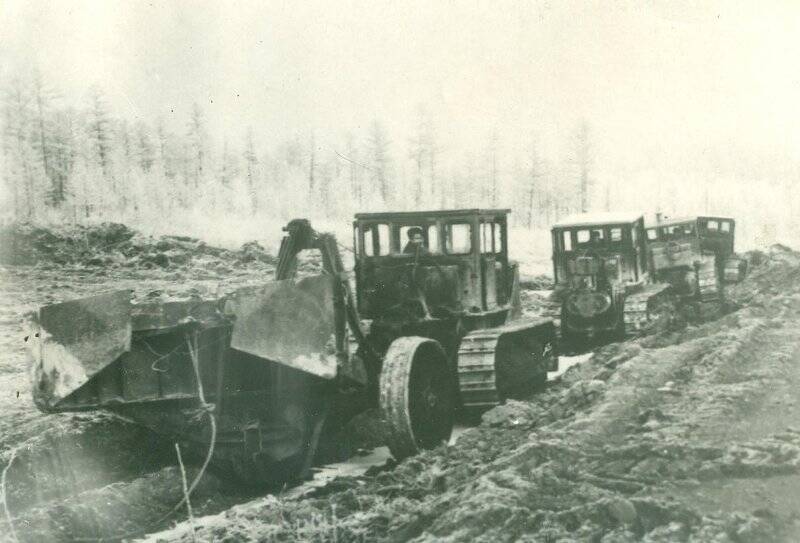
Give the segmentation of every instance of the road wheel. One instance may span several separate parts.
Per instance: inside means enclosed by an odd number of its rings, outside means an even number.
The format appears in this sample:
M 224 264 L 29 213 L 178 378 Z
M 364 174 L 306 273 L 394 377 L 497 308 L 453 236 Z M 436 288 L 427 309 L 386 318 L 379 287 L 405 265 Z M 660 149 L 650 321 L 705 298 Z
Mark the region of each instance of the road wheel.
M 384 359 L 380 379 L 380 406 L 387 425 L 387 444 L 397 460 L 413 455 L 422 449 L 429 449 L 449 440 L 452 430 L 456 405 L 456 392 L 453 377 L 448 367 L 445 354 L 439 343 L 432 339 L 413 336 L 397 338 L 391 344 Z

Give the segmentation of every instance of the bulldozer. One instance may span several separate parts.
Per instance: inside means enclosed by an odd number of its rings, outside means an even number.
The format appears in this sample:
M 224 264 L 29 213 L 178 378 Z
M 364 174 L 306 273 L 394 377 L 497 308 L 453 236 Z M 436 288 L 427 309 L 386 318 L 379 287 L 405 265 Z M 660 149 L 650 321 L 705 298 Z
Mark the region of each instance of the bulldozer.
M 551 319 L 520 319 L 518 270 L 508 254 L 507 210 L 470 210 L 357 214 L 354 221 L 354 282 L 345 269 L 335 236 L 315 231 L 306 219 L 291 220 L 280 246 L 274 280 L 238 289 L 217 298 L 159 302 L 137 301 L 125 290 L 44 306 L 30 315 L 28 341 L 34 402 L 45 413 L 106 410 L 145 426 L 201 453 L 205 449 L 211 464 L 252 484 L 277 485 L 306 477 L 348 419 L 378 407 L 389 449 L 399 459 L 449 440 L 457 412 L 486 409 L 510 398 L 522 398 L 541 386 L 558 363 L 555 327 Z M 314 251 L 321 259 L 322 273 L 299 274 L 298 260 L 302 251 Z M 403 250 L 401 242 L 412 228 L 423 241 Z
M 670 301 L 670 284 L 656 282 L 651 272 L 647 251 L 643 216 L 638 214 L 616 213 L 596 213 L 568 217 L 551 227 L 555 289 L 553 295 L 553 303 L 560 313 L 560 330 L 562 342 L 574 348 L 602 338 L 619 338 L 637 334 L 657 323 Z
M 734 253 L 735 222 L 732 218 L 701 216 L 663 220 L 658 215 L 656 223 L 646 228 L 648 259 L 657 281 L 671 284 L 683 303 L 696 307 L 695 313 L 702 321 L 719 314 L 724 300 L 724 284 L 742 281 L 747 271 L 747 261 Z

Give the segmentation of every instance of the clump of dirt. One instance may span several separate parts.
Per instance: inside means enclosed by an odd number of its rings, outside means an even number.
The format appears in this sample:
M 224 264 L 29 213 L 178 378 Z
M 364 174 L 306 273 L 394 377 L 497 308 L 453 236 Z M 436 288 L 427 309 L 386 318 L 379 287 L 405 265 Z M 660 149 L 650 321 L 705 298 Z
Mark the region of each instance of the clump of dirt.
M 520 276 L 520 288 L 528 290 L 536 290 L 540 291 L 545 290 L 552 290 L 554 286 L 553 278 L 548 275 L 541 274 L 534 276 Z
M 525 401 L 509 402 L 484 414 L 481 426 L 465 431 L 453 446 L 442 446 L 399 463 L 396 467 L 356 478 L 340 479 L 303 501 L 270 497 L 232 508 L 225 515 L 200 520 L 197 537 L 215 540 L 524 541 L 792 541 L 800 528 L 800 431 L 788 424 L 800 417 L 796 391 L 800 385 L 800 254 L 782 247 L 772 247 L 752 263 L 750 277 L 730 288 L 733 310 L 718 320 L 658 331 L 649 336 L 602 347 L 586 362 L 569 369 L 545 391 Z M 191 541 L 192 534 L 184 527 L 153 538 L 162 541 Z
M 190 266 L 206 268 L 221 272 L 230 272 L 235 268 L 245 265 L 263 264 L 270 267 L 275 264 L 275 258 L 257 242 L 247 242 L 238 250 L 229 250 L 210 246 L 200 240 L 184 236 L 165 236 L 155 237 L 142 235 L 124 225 L 116 223 L 104 223 L 97 225 L 75 225 L 49 228 L 24 223 L 5 226 L 0 229 L 0 265 L 39 265 L 52 266 L 75 265 L 90 267 L 161 269 L 175 269 Z

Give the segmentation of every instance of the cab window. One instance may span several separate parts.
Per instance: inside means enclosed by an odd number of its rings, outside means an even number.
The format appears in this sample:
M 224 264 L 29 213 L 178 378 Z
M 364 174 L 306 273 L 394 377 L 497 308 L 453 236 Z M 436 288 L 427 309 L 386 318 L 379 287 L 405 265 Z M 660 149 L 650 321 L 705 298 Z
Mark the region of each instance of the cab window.
M 572 240 L 571 231 L 563 231 L 562 234 L 563 246 L 563 250 L 566 251 L 571 251 L 572 249 Z
M 658 234 L 657 229 L 649 229 L 646 231 L 647 235 L 647 239 L 651 241 L 654 241 L 658 239 Z
M 400 226 L 398 230 L 399 238 L 399 246 L 397 250 L 402 253 L 409 241 L 408 233 L 412 229 L 418 228 L 423 232 L 424 248 L 430 253 L 434 253 L 439 252 L 438 230 L 436 225 L 406 225 Z
M 486 222 L 481 224 L 481 252 L 484 254 L 493 254 L 499 252 L 500 240 L 499 228 L 494 228 L 500 226 L 494 223 Z
M 718 221 L 714 220 L 710 220 L 708 221 L 707 222 L 707 229 L 710 231 L 718 231 L 719 229 L 719 225 Z
M 402 248 L 407 244 L 409 240 L 408 235 L 409 230 L 416 228 L 422 228 L 421 226 L 411 225 L 406 225 L 404 226 L 400 226 L 399 231 L 399 242 L 400 246 L 399 248 L 402 252 Z
M 439 232 L 438 225 L 434 224 L 428 226 L 428 235 L 427 239 L 428 247 L 429 252 L 434 253 L 439 253 L 441 252 L 439 240 Z
M 388 224 L 382 224 L 365 225 L 363 232 L 363 241 L 362 252 L 367 256 L 379 256 L 389 254 L 390 248 L 390 241 L 389 228 Z
M 482 222 L 480 224 L 480 248 L 482 254 L 491 253 L 492 251 L 492 244 L 490 224 Z
M 604 242 L 605 238 L 605 231 L 601 228 L 595 228 L 591 229 L 585 229 L 577 231 L 577 244 L 600 244 Z
M 502 228 L 500 223 L 493 223 L 494 237 L 494 249 L 496 253 L 502 253 L 503 249 Z
M 472 244 L 471 240 L 472 230 L 470 223 L 450 223 L 445 226 L 445 246 L 447 254 L 469 254 L 472 250 Z
M 610 241 L 614 242 L 618 242 L 622 241 L 622 228 L 616 227 L 610 229 Z
M 721 224 L 721 231 L 724 232 L 730 232 L 731 228 L 731 224 L 730 221 L 722 221 Z

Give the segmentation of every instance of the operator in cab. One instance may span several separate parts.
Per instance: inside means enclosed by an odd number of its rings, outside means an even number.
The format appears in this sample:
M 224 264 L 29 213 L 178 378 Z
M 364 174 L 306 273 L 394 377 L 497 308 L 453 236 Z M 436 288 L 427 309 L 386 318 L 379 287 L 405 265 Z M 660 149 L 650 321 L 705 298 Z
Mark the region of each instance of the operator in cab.
M 407 234 L 408 240 L 403 250 L 403 254 L 428 254 L 428 250 L 425 246 L 422 228 L 418 227 L 413 227 L 408 229 Z

